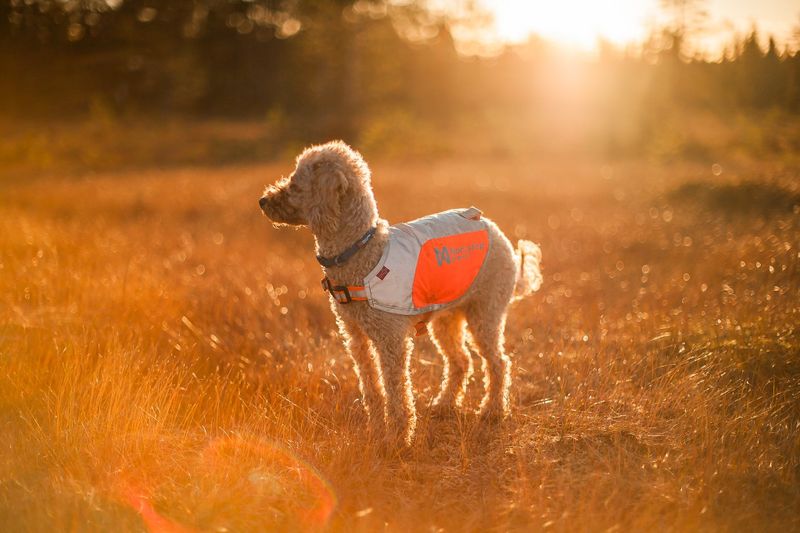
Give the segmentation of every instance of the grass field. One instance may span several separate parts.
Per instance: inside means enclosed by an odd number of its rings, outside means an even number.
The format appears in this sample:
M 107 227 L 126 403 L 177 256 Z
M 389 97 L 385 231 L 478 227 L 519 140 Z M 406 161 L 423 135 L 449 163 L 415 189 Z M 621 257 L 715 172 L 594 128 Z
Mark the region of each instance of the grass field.
M 0 525 L 3 531 L 260 531 L 281 530 L 389 531 L 527 530 L 580 531 L 714 530 L 786 531 L 800 529 L 800 168 L 762 163 L 704 164 L 464 158 L 419 162 L 373 162 L 374 184 L 382 216 L 394 222 L 453 207 L 477 205 L 512 237 L 541 242 L 545 275 L 543 290 L 512 308 L 505 338 L 514 363 L 511 419 L 498 426 L 483 426 L 471 415 L 441 421 L 426 414 L 442 369 L 428 338 L 418 338 L 412 371 L 421 416 L 412 449 L 388 452 L 364 430 L 355 375 L 335 332 L 308 231 L 273 230 L 256 205 L 263 186 L 290 170 L 288 164 L 154 170 L 61 180 L 56 176 L 0 183 Z M 472 383 L 467 403 L 475 407 L 480 383 Z

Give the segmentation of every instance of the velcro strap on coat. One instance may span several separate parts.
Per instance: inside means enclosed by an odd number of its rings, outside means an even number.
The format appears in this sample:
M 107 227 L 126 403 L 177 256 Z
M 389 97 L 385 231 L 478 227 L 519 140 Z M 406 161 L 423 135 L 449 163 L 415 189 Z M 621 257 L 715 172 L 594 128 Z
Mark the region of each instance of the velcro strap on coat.
M 334 289 L 332 293 L 335 299 L 340 303 L 344 304 L 349 303 L 352 301 L 367 301 L 367 295 L 365 287 L 361 286 L 347 286 L 345 290 Z M 350 296 L 350 300 L 347 299 L 348 292 Z
M 367 292 L 365 286 L 353 286 L 333 285 L 327 277 L 326 277 L 321 280 L 321 282 L 323 289 L 331 294 L 336 301 L 341 304 L 347 304 L 356 301 L 367 301 Z
M 419 318 L 421 319 L 416 323 L 414 324 L 415 332 L 415 336 L 420 336 L 427 331 L 427 325 L 430 320 L 433 313 L 432 312 L 428 312 L 423 314 Z

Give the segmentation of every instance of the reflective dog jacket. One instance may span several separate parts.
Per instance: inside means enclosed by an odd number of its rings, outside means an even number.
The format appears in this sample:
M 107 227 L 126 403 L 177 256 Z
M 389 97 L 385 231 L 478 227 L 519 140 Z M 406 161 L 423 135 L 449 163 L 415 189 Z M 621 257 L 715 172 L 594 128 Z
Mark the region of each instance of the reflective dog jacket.
M 484 264 L 490 245 L 487 224 L 481 217 L 481 211 L 474 207 L 446 211 L 388 227 L 389 239 L 379 262 L 365 278 L 364 287 L 368 304 L 372 307 L 392 313 L 407 315 L 415 315 L 442 309 L 457 302 L 470 288 Z

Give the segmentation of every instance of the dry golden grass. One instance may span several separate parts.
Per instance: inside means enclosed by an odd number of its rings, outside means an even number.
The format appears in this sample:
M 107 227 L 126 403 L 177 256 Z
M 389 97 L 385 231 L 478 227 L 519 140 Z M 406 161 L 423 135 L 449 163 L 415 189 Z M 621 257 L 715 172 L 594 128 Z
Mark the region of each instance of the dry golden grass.
M 374 163 L 375 187 L 382 214 L 394 222 L 454 206 L 478 205 L 511 236 L 541 242 L 546 276 L 542 291 L 513 307 L 505 337 L 514 361 L 513 419 L 497 427 L 482 426 L 470 415 L 446 421 L 429 419 L 424 406 L 433 396 L 442 367 L 427 339 L 418 339 L 413 368 L 421 419 L 412 449 L 388 453 L 364 432 L 355 378 L 334 329 L 307 231 L 274 231 L 256 208 L 261 188 L 289 167 L 279 166 L 173 170 L 0 184 L 0 523 L 6 531 L 105 531 L 426 530 L 780 530 L 800 528 L 800 343 L 798 170 L 743 164 L 716 177 L 706 166 L 582 162 L 460 159 L 416 164 Z

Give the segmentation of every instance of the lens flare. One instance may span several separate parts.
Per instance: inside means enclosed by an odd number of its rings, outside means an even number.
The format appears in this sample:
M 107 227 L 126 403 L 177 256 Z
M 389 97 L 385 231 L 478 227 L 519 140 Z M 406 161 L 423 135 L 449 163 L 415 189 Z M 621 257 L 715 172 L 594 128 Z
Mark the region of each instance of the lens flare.
M 194 533 L 196 530 L 182 525 L 158 513 L 150 502 L 150 497 L 149 493 L 134 485 L 130 485 L 122 490 L 122 499 L 139 514 L 143 521 L 147 530 L 151 533 Z
M 284 484 L 285 488 L 301 496 L 295 499 L 291 509 L 283 509 L 287 512 L 293 511 L 301 524 L 311 528 L 320 528 L 327 524 L 337 504 L 337 499 L 332 486 L 312 465 L 282 445 L 254 438 L 246 438 L 238 435 L 213 440 L 203 452 L 203 461 L 209 465 L 219 461 L 225 461 L 226 455 L 246 453 L 258 459 L 260 463 L 261 471 L 269 474 L 266 479 Z M 251 474 L 250 479 L 255 485 L 265 477 Z
M 312 465 L 284 446 L 257 438 L 235 435 L 212 440 L 200 453 L 196 467 L 200 474 L 226 471 L 228 467 L 246 464 L 251 473 L 246 477 L 261 496 L 273 500 L 270 504 L 280 509 L 290 521 L 305 530 L 319 530 L 327 525 L 337 505 L 337 498 L 331 485 Z M 196 530 L 160 514 L 152 504 L 153 492 L 143 482 L 129 480 L 119 484 L 115 492 L 122 501 L 138 513 L 149 533 L 192 533 Z

